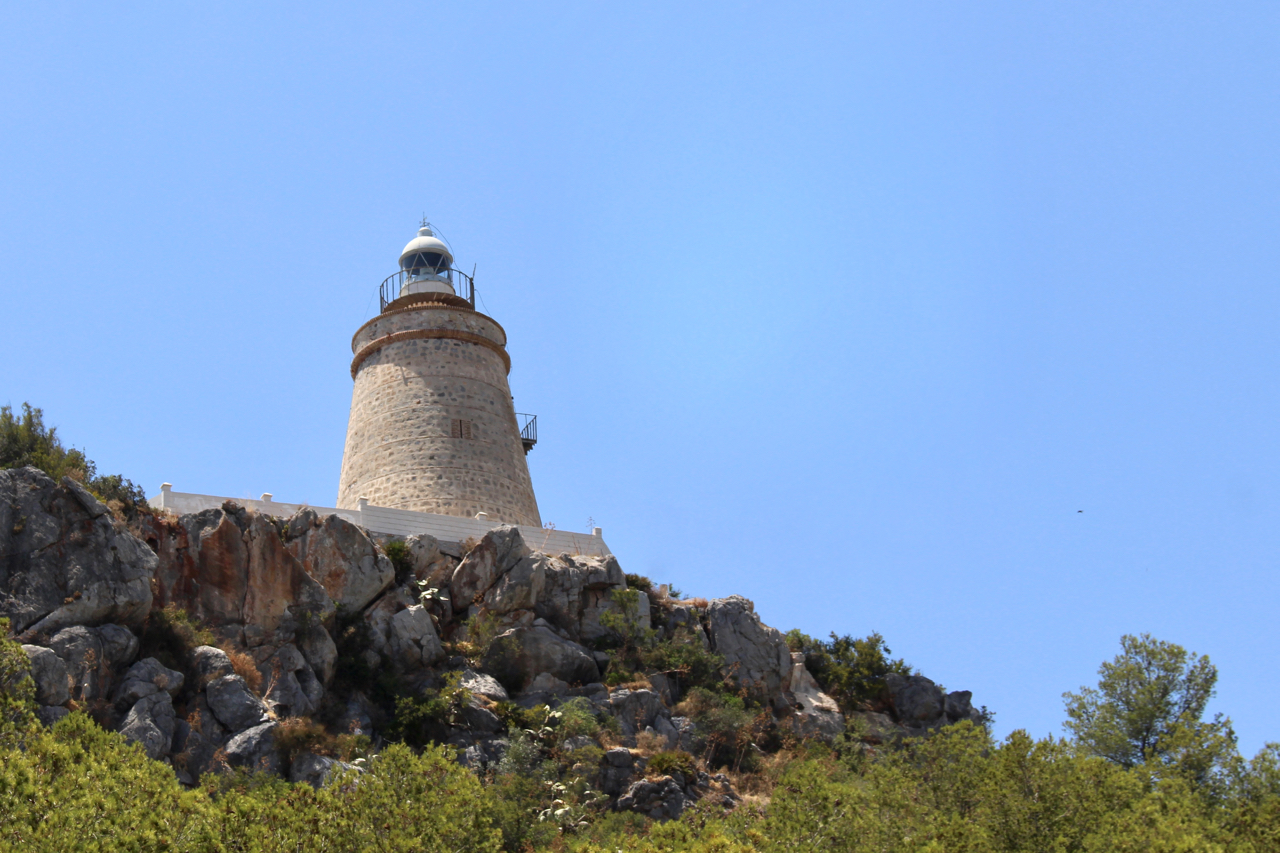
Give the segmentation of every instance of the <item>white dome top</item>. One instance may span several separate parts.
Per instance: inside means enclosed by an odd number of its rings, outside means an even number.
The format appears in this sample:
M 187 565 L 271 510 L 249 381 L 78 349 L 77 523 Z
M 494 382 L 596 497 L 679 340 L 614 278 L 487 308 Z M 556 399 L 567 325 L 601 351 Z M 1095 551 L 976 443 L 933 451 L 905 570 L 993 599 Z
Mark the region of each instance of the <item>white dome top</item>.
M 416 253 L 427 253 L 444 255 L 451 263 L 453 259 L 452 253 L 444 243 L 436 237 L 429 226 L 424 226 L 418 230 L 418 236 L 407 243 L 400 256 L 402 263 L 406 256 Z

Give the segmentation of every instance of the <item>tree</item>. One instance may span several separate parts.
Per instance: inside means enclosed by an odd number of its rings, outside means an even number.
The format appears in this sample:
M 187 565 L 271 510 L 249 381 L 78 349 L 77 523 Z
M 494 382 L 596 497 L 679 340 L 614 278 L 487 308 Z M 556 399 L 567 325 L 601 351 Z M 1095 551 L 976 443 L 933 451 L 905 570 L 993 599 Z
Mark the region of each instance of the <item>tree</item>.
M 1100 667 L 1098 688 L 1082 687 L 1079 693 L 1064 693 L 1068 719 L 1064 725 L 1082 750 L 1127 768 L 1145 766 L 1153 770 L 1177 769 L 1201 785 L 1221 775 L 1235 755 L 1235 735 L 1230 721 L 1219 714 L 1207 722 L 1202 720 L 1207 703 L 1213 697 L 1218 673 L 1207 657 L 1188 652 L 1180 646 L 1145 635 L 1121 637 L 1122 653 Z

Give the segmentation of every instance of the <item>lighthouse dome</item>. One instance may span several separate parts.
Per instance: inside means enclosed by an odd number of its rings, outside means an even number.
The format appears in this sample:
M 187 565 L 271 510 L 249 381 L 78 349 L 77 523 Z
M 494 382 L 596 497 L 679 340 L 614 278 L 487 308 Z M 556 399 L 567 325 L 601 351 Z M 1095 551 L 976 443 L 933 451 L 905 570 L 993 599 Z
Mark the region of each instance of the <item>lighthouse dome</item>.
M 414 275 L 425 274 L 438 274 L 450 268 L 453 261 L 452 254 L 443 241 L 436 237 L 429 225 L 425 225 L 418 230 L 418 236 L 407 243 L 400 256 L 400 267 Z

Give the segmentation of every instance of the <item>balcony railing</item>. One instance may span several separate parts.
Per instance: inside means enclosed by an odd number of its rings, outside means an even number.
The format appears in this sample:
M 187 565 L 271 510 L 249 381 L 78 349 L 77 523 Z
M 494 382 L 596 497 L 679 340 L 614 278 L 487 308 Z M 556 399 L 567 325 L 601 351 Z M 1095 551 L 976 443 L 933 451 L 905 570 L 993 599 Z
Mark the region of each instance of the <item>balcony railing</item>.
M 516 413 L 521 439 L 526 454 L 537 444 L 537 430 L 536 415 L 520 413 Z
M 467 300 L 474 310 L 476 302 L 474 282 L 473 277 L 455 269 L 444 269 L 437 273 L 415 274 L 406 270 L 401 270 L 385 279 L 380 286 L 380 311 L 384 311 L 389 304 L 400 297 L 404 285 L 419 282 L 428 285 L 435 283 L 449 284 L 457 295 Z

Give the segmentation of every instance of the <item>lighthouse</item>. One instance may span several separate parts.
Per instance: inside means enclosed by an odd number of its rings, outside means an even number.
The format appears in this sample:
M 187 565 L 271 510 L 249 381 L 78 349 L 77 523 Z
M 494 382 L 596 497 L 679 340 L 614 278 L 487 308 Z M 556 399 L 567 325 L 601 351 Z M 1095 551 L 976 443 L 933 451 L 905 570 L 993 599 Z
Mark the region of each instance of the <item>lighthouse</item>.
M 377 506 L 523 525 L 542 526 L 525 456 L 536 441 L 536 420 L 515 412 L 507 377 L 511 366 L 504 327 L 475 308 L 475 280 L 454 267 L 453 253 L 425 222 L 400 254 L 398 271 L 383 281 L 380 290 L 380 313 L 357 330 L 352 340 L 354 388 L 336 506 L 353 509 L 364 499 Z

